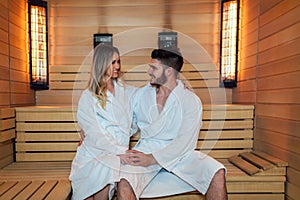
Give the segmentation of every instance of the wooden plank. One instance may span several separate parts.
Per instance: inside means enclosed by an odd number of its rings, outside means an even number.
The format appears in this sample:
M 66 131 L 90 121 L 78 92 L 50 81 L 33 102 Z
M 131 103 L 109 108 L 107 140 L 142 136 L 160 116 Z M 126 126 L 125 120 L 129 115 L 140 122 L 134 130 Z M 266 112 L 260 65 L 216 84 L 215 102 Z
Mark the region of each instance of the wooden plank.
M 9 189 L 13 187 L 13 186 L 17 184 L 17 181 L 8 181 L 6 182 L 1 185 L 0 186 L 0 197 L 8 191 L 9 191 Z
M 286 187 L 286 196 L 287 196 L 291 198 L 291 200 L 298 199 L 298 198 L 300 194 L 300 189 L 299 191 L 300 187 L 296 184 L 298 183 L 287 182 Z
M 46 181 L 42 186 L 42 187 L 39 188 L 38 191 L 35 192 L 30 198 L 30 200 L 37 200 L 44 199 L 47 195 L 52 189 L 53 188 L 54 188 L 57 183 L 57 181 L 55 180 L 48 180 L 50 181 Z
M 292 88 L 297 88 L 294 86 L 298 86 L 299 85 L 297 77 L 298 78 L 300 74 L 300 71 L 296 71 L 296 68 L 295 71 L 290 73 L 283 74 L 279 74 L 272 76 L 258 78 L 257 83 L 257 90 L 260 91 L 269 90 L 273 90 L 275 89 L 280 90 Z M 280 84 L 272 85 L 271 82 L 279 79 L 281 80 L 286 84 Z M 300 43 L 300 40 L 299 41 Z M 300 50 L 299 51 L 300 53 Z
M 236 156 L 232 156 L 234 157 L 230 157 L 229 160 L 231 162 L 235 165 L 239 167 L 240 169 L 244 171 L 251 176 L 252 175 L 259 172 L 259 168 L 258 168 L 255 166 L 247 162 L 240 157 Z
M 68 65 L 70 66 L 64 65 L 66 66 L 51 66 L 50 71 L 50 73 L 63 73 L 61 72 L 66 73 L 89 73 L 90 71 L 91 70 L 89 65 Z
M 0 158 L 2 158 L 8 156 L 8 155 L 12 155 L 14 150 L 13 151 L 14 147 L 14 143 L 13 140 L 9 140 L 5 141 L 1 143 L 0 144 L 0 153 L 1 151 Z
M 59 142 L 68 141 L 79 141 L 80 137 L 79 132 L 58 132 L 60 133 L 54 132 L 44 132 L 32 133 L 18 132 L 18 135 L 16 139 L 16 142 L 36 141 L 45 141 L 43 142 L 52 141 L 61 141 Z
M 58 82 L 52 81 L 51 84 L 51 88 L 54 89 L 62 89 L 60 90 L 66 89 L 71 90 L 69 89 L 74 89 L 78 90 L 85 89 L 87 85 L 87 82 L 85 81 L 73 82 Z M 219 80 L 217 79 L 210 79 L 206 80 L 186 80 L 187 84 L 191 86 L 193 88 L 198 88 L 215 87 L 219 87 Z M 135 77 L 132 76 L 134 75 L 126 75 L 124 78 L 127 83 L 127 84 L 138 87 L 141 87 L 147 84 L 149 79 L 150 78 L 144 78 L 139 76 Z
M 244 120 L 242 121 L 204 121 L 203 120 L 201 129 L 203 130 L 216 129 L 252 129 L 253 127 L 253 121 L 251 120 Z
M 15 109 L 13 108 L 1 108 L 0 111 L 0 119 L 11 118 L 15 117 Z
M 286 2 L 277 6 L 276 6 L 274 10 L 266 13 L 267 14 L 262 15 L 262 20 L 263 20 L 260 28 L 260 32 L 261 38 L 266 38 L 266 37 L 274 34 L 275 33 L 285 29 L 293 24 L 297 23 L 296 22 L 300 7 L 296 5 L 294 1 L 283 1 Z M 287 11 L 283 13 L 282 14 L 283 10 Z M 270 20 L 273 19 L 276 18 L 276 20 Z M 276 10 L 278 11 L 276 13 L 275 9 Z
M 197 149 L 205 150 L 206 149 L 235 149 L 252 148 L 253 146 L 253 140 L 217 140 L 213 141 L 209 140 L 205 140 L 203 141 L 198 141 L 197 144 Z
M 280 167 L 274 166 L 274 167 L 264 171 L 261 171 L 254 175 L 255 176 L 286 176 L 286 171 L 287 173 L 286 167 Z
M 273 62 L 267 63 L 263 65 L 260 65 L 260 68 L 257 69 L 257 73 L 258 78 L 265 77 L 267 77 L 281 74 L 292 73 L 297 69 L 298 64 L 300 61 L 300 55 L 298 55 L 285 59 L 277 60 Z M 286 67 L 282 68 L 283 64 Z
M 283 45 L 277 46 L 275 47 L 259 53 L 258 62 L 259 66 L 262 65 L 267 64 L 267 63 L 276 61 L 290 57 L 297 55 L 300 51 L 300 47 L 296 44 L 300 42 L 300 38 L 295 39 L 297 40 L 293 40 L 293 42 L 285 43 Z M 293 87 L 292 82 L 296 81 L 294 80 L 289 80 L 284 77 L 282 78 L 286 79 L 281 81 L 287 81 L 287 83 L 283 85 L 288 85 L 289 87 Z M 280 54 L 276 53 L 280 50 L 283 52 Z M 267 86 L 270 86 L 270 84 L 267 84 Z M 279 87 L 277 86 L 272 86 L 275 87 Z M 272 79 L 272 77 L 269 78 Z
M 7 141 L 16 137 L 15 130 L 16 129 L 9 129 L 11 130 L 1 131 L 0 132 L 0 142 L 2 142 Z
M 255 140 L 258 141 L 262 141 L 269 144 L 276 146 L 279 148 L 283 149 L 287 151 L 290 151 L 296 154 L 300 155 L 300 147 L 299 149 L 300 138 L 295 137 L 288 135 L 283 134 L 274 129 L 275 130 L 267 130 L 266 128 L 262 127 L 257 127 L 256 130 L 257 136 L 256 134 Z M 284 141 L 288 141 L 288 145 L 285 144 L 287 143 L 282 141 Z M 273 129 L 273 127 L 268 128 L 271 129 Z M 289 130 L 292 131 L 293 129 Z M 276 154 L 273 155 L 277 156 Z
M 207 120 L 212 119 L 210 120 L 219 119 L 254 119 L 253 110 L 209 110 L 204 110 L 202 115 L 202 119 L 205 120 Z
M 240 155 L 241 157 L 249 162 L 254 165 L 261 169 L 265 170 L 269 169 L 273 167 L 273 164 L 264 159 L 263 159 L 260 157 L 256 156 L 250 152 L 244 152 L 246 153 L 241 153 Z
M 50 88 L 53 90 L 83 90 L 87 88 L 87 81 L 80 81 L 78 82 L 50 82 Z
M 266 182 L 261 181 L 259 182 L 228 182 L 227 186 L 227 190 L 231 192 L 229 193 L 282 193 L 283 195 L 284 191 L 284 182 L 268 182 L 266 185 Z
M 264 103 L 273 103 L 296 104 L 299 102 L 296 100 L 300 99 L 300 88 L 291 88 L 293 89 L 288 89 L 272 90 L 268 90 L 268 92 L 264 91 L 258 91 L 257 94 L 257 102 Z
M 53 190 L 50 193 L 45 199 L 46 200 L 59 199 L 64 200 L 69 198 L 70 197 L 71 189 L 71 184 L 69 180 L 60 180 Z
M 2 157 L 0 160 L 0 169 L 12 163 L 13 161 L 14 163 L 14 156 L 12 151 L 11 154 L 5 157 Z
M 208 110 L 253 110 L 254 108 L 254 106 L 253 105 L 241 104 L 204 104 L 203 107 L 203 111 Z
M 180 73 L 180 79 L 185 80 L 195 80 L 212 79 L 218 79 L 219 77 L 219 72 L 201 72 L 195 71 L 197 72 L 184 72 Z M 149 80 L 150 78 L 150 76 L 145 72 L 135 72 L 129 71 L 124 73 L 123 73 L 121 77 L 125 80 Z
M 205 153 L 211 156 L 216 159 L 224 159 L 224 158 L 228 159 L 228 158 L 238 154 L 242 152 L 245 152 L 250 150 L 252 149 L 243 149 L 245 150 L 237 149 L 222 149 L 224 150 L 218 149 L 211 149 L 209 150 L 201 150 L 201 152 Z
M 18 153 L 17 151 L 16 155 L 16 159 L 17 163 L 19 161 L 72 161 L 76 153 L 77 152 L 66 152 L 60 153 L 62 152 L 54 153 Z
M 213 71 L 201 72 L 197 71 L 195 72 L 184 72 L 180 73 L 180 79 L 185 80 L 192 80 L 196 79 L 194 80 L 201 79 L 219 79 L 219 71 Z
M 32 121 L 62 121 L 66 122 L 68 121 L 72 121 L 76 122 L 77 121 L 76 117 L 77 114 L 75 110 L 74 111 L 44 111 L 40 110 L 42 111 L 22 112 L 18 112 L 17 115 L 16 120 L 19 121 L 27 121 L 25 122 Z
M 0 195 L 0 199 L 6 200 L 8 199 L 12 199 L 26 187 L 30 184 L 30 181 L 22 181 L 18 182 L 18 183 L 14 185 L 14 187 L 9 190 L 4 194 L 1 197 Z
M 198 139 L 202 140 L 205 139 L 249 139 L 253 138 L 253 130 L 224 130 L 220 131 L 209 130 L 205 131 L 200 131 Z
M 299 121 L 280 119 L 282 118 L 273 118 L 260 116 L 256 116 L 256 126 L 259 130 L 260 129 L 267 127 L 271 130 L 274 131 L 278 132 L 284 135 L 298 137 L 299 133 L 298 130 L 300 130 L 300 123 Z
M 73 108 L 76 112 L 76 107 L 74 107 L 70 105 L 59 105 L 57 106 L 32 106 L 16 107 L 16 116 L 17 116 L 19 112 L 74 112 Z
M 19 131 L 71 131 L 75 132 L 80 130 L 76 123 L 38 123 L 23 123 L 17 122 L 16 130 Z
M 252 152 L 254 154 L 266 160 L 267 160 L 275 165 L 279 167 L 284 167 L 288 166 L 288 163 L 275 157 L 263 152 L 259 151 L 256 151 L 256 150 Z
M 8 119 L 0 120 L 0 130 L 4 130 L 14 128 L 15 126 L 15 120 L 13 117 L 12 119 Z
M 76 74 L 50 74 L 49 79 L 50 77 L 51 81 L 78 81 L 76 80 L 81 81 L 88 81 L 89 79 L 89 74 L 85 73 L 80 73 Z
M 300 28 L 300 24 L 298 23 L 292 25 L 291 26 L 277 32 L 269 37 L 266 38 L 262 40 L 260 40 L 259 45 L 259 50 L 262 51 L 266 50 L 270 48 L 273 48 L 282 44 L 291 42 L 296 39 L 297 39 L 297 30 L 299 30 Z M 290 37 L 287 37 L 288 36 Z
M 28 187 L 27 187 L 17 195 L 14 199 L 15 200 L 20 200 L 29 199 L 29 197 L 37 191 L 44 183 L 44 181 L 40 180 L 33 180 Z
M 219 87 L 219 80 L 217 79 L 211 79 L 207 80 L 189 80 L 187 83 L 193 88 L 206 88 Z
M 240 194 L 228 194 L 228 200 L 239 200 L 243 199 L 244 200 L 254 200 L 252 199 L 259 200 L 283 200 L 285 199 L 285 195 L 283 194 L 264 194 L 260 193 L 256 194 L 246 193 L 242 193 Z
M 44 143 L 35 143 L 37 142 L 31 143 L 18 143 L 20 142 L 16 143 L 16 150 L 17 152 L 28 151 L 32 152 L 35 151 L 50 151 L 57 152 L 55 151 L 64 152 L 75 151 L 77 150 L 78 142 L 67 142 L 69 143 L 64 142 L 60 142 L 54 143 L 55 142 L 48 143 L 42 142 Z
M 213 64 L 196 64 L 184 63 L 182 68 L 181 72 L 201 72 L 214 71 L 218 71 L 218 68 Z M 122 64 L 122 69 L 121 67 L 122 72 L 144 72 L 146 73 L 149 68 L 149 66 L 148 64 L 134 65 L 126 64 Z

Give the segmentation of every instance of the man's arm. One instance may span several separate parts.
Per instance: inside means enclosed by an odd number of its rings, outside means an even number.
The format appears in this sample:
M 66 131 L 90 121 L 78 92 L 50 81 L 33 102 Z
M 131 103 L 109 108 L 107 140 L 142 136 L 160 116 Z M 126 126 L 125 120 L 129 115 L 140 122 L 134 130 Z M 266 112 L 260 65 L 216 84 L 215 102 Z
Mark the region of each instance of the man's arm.
M 202 123 L 202 106 L 200 101 L 197 96 L 197 98 L 193 98 L 190 96 L 185 97 L 185 103 L 183 106 L 184 113 L 181 121 L 175 122 L 181 124 L 179 130 L 174 130 L 177 134 L 176 138 L 167 146 L 157 151 L 152 153 L 157 162 L 163 167 L 167 169 L 172 166 L 180 160 L 186 153 L 194 150 L 196 146 L 199 133 Z
M 148 166 L 154 164 L 158 164 L 165 168 L 167 168 L 173 164 L 177 162 L 177 160 L 181 158 L 185 153 L 189 151 L 194 150 L 197 140 L 202 121 L 202 107 L 201 103 L 198 98 L 192 98 L 186 106 L 183 118 L 179 123 L 181 123 L 181 127 L 177 130 L 173 130 L 178 132 L 177 136 L 170 144 L 163 148 L 156 151 L 151 154 L 145 154 L 141 152 L 137 151 L 132 151 L 128 153 L 123 157 L 126 161 L 123 163 L 126 164 L 141 166 Z

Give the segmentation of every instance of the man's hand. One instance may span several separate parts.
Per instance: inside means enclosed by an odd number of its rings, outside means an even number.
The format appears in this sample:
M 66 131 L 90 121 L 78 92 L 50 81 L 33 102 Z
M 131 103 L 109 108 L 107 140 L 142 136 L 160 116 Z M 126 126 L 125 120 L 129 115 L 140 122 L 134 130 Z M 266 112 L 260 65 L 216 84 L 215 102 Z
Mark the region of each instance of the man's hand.
M 127 149 L 126 154 L 119 155 L 121 160 L 122 165 L 123 164 L 126 164 L 136 166 L 141 166 L 145 167 L 156 164 L 158 163 L 156 161 L 152 154 L 145 154 L 139 151 L 135 150 L 128 150 Z

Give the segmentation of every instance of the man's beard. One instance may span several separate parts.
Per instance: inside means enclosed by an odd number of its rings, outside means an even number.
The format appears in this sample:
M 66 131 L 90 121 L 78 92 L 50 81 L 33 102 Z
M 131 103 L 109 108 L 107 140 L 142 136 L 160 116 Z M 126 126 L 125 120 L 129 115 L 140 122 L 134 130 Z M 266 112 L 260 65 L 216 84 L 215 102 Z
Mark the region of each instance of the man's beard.
M 158 88 L 162 85 L 166 83 L 167 82 L 167 78 L 165 74 L 165 70 L 164 69 L 160 77 L 156 78 L 154 82 L 149 84 L 151 84 L 151 86 Z

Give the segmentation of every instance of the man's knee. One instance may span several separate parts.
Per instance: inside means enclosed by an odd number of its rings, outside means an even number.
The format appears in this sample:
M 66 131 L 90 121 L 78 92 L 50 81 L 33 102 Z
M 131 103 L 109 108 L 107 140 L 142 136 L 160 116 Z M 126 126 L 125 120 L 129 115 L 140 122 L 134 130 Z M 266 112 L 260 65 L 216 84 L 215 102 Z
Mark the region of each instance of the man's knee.
M 223 169 L 221 169 L 216 172 L 212 181 L 214 182 L 212 183 L 220 186 L 224 185 L 226 181 L 225 176 L 225 170 Z
M 225 178 L 225 169 L 221 169 L 217 171 L 216 174 L 217 176 Z
M 128 181 L 125 179 L 123 178 L 118 182 L 117 187 L 118 187 L 117 192 L 118 199 L 135 199 L 135 196 L 132 188 Z
M 118 187 L 130 187 L 130 185 L 128 181 L 126 179 L 122 178 L 118 183 Z

